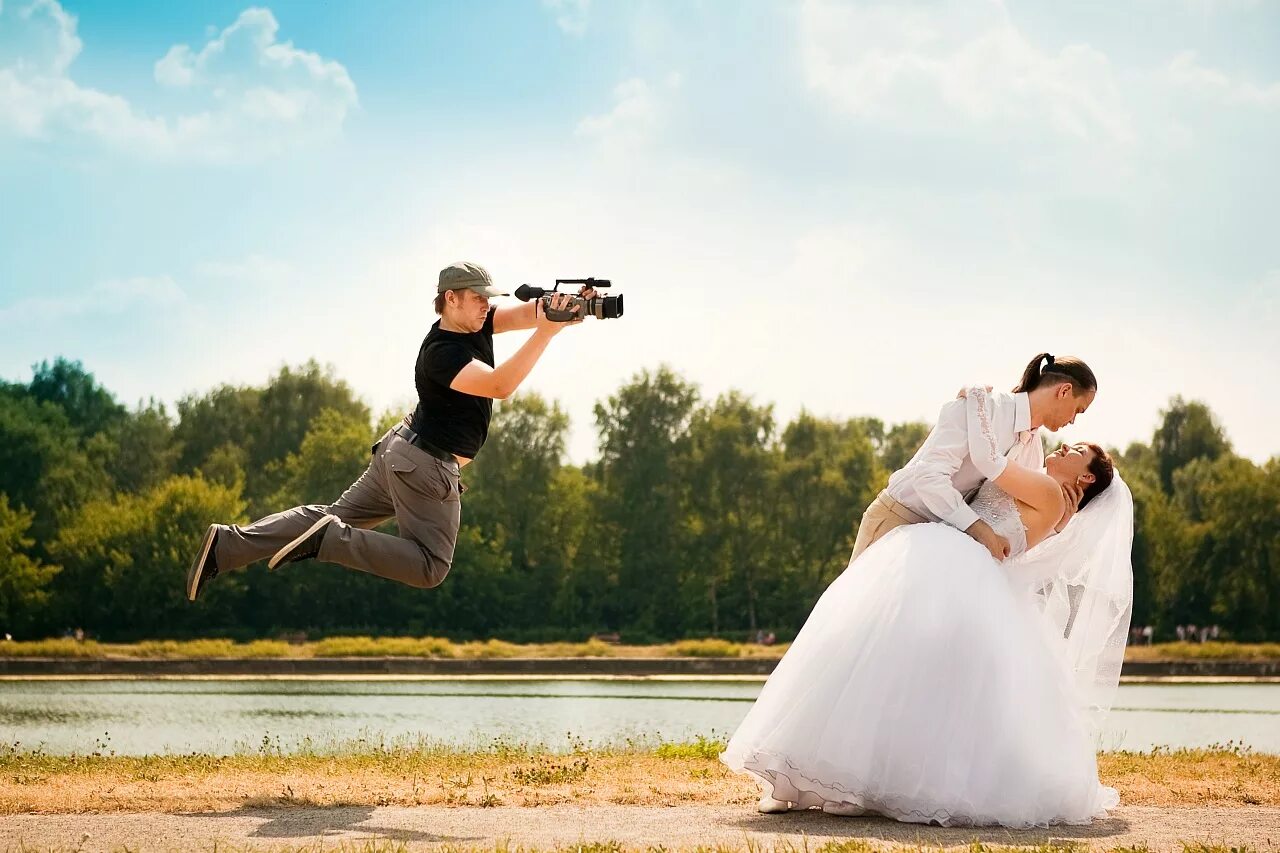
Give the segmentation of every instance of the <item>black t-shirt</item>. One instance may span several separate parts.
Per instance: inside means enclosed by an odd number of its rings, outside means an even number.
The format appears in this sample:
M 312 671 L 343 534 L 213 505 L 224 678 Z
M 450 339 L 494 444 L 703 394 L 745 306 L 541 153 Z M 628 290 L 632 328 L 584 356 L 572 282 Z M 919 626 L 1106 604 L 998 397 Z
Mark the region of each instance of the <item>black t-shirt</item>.
M 438 320 L 431 328 L 421 346 L 415 367 L 415 382 L 419 400 L 412 422 L 412 429 L 432 444 L 459 456 L 474 458 L 486 440 L 492 411 L 492 398 L 464 394 L 449 387 L 460 371 L 475 358 L 494 367 L 493 341 L 495 308 L 491 308 L 480 331 L 472 333 L 461 333 L 442 330 Z

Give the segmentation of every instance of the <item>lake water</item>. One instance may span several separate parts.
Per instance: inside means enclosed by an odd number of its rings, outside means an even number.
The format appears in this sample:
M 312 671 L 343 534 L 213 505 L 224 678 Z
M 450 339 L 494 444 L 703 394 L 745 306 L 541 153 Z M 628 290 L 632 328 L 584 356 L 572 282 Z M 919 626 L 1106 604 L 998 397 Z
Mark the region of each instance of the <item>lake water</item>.
M 423 737 L 458 744 L 486 744 L 494 738 L 566 749 L 575 739 L 598 744 L 633 739 L 685 740 L 700 735 L 727 737 L 741 721 L 761 687 L 762 681 L 547 680 L 261 680 L 36 680 L 0 682 L 0 743 L 64 754 L 114 751 L 118 754 L 254 751 L 264 742 L 287 751 L 309 737 L 315 743 Z M 1204 746 L 1236 742 L 1259 752 L 1280 753 L 1280 684 L 1123 684 L 1099 745 L 1105 749 L 1147 750 L 1155 746 Z

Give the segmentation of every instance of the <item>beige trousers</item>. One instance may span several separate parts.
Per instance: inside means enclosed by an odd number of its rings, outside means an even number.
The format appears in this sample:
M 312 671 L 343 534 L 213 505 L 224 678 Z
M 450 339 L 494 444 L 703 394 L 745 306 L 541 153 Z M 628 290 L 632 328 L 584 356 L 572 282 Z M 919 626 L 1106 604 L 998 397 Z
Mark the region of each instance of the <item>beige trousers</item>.
M 863 516 L 859 527 L 851 559 L 855 559 L 865 550 L 893 529 L 903 525 L 927 522 L 929 520 L 908 508 L 882 491 L 868 507 Z

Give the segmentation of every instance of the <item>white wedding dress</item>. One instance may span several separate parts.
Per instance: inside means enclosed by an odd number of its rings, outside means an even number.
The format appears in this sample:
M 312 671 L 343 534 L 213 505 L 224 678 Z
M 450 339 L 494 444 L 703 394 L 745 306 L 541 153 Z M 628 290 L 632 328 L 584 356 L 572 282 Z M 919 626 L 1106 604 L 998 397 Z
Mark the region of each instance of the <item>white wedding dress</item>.
M 1021 827 L 1090 822 L 1118 803 L 1117 791 L 1099 784 L 1088 702 L 1075 678 L 1062 626 L 1045 617 L 1045 582 L 1029 583 L 1010 568 L 1018 562 L 998 563 L 980 543 L 944 523 L 899 526 L 862 554 L 827 589 L 720 758 L 732 769 L 756 775 L 769 795 L 801 808 L 820 806 L 845 814 L 866 810 L 906 822 Z M 1026 533 L 1013 499 L 989 481 L 972 504 L 976 512 L 1011 543 L 1014 557 L 1026 551 Z

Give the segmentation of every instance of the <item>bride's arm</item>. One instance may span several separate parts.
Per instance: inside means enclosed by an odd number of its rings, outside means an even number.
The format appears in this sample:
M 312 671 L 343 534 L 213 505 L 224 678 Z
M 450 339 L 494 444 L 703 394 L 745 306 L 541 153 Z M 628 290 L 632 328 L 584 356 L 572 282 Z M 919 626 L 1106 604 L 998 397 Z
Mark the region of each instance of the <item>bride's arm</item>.
M 1061 518 L 1065 507 L 1064 493 L 1058 482 L 1042 472 L 1032 470 L 1016 464 L 1007 466 L 1002 474 L 995 479 L 996 484 L 1008 494 L 1049 518 L 1055 520 Z

